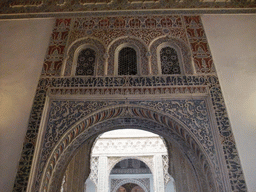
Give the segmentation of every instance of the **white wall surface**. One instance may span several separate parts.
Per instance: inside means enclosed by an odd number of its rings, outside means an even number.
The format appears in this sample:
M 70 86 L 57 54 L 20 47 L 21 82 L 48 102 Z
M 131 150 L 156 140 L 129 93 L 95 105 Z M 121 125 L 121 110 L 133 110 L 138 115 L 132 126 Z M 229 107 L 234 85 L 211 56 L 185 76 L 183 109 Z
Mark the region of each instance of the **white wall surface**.
M 224 96 L 225 101 L 232 127 L 239 154 L 246 180 L 249 192 L 256 192 L 256 15 L 203 15 L 202 18 L 204 26 L 219 78 Z
M 26 131 L 28 125 L 28 121 L 37 84 L 41 71 L 45 54 L 47 49 L 54 21 L 53 19 L 29 19 L 25 20 L 1 20 L 0 23 L 0 191 L 7 192 L 12 191 L 18 165 Z

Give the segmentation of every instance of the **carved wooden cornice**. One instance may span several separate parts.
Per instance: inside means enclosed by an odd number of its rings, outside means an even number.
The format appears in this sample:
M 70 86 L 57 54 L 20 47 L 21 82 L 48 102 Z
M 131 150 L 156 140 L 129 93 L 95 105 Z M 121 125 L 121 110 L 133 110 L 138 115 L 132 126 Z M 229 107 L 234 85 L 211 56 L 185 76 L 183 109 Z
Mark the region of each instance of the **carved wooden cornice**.
M 219 13 L 217 14 L 240 13 L 256 13 L 256 1 L 254 0 L 181 0 L 11 0 L 13 1 L 4 0 L 0 2 L 0 19 L 21 17 L 26 18 L 40 17 L 73 16 L 79 16 L 89 14 L 105 14 L 101 11 L 110 11 L 114 14 L 117 14 L 121 12 L 134 12 L 131 14 L 136 14 L 136 12 L 143 12 L 154 11 L 163 13 L 163 12 L 175 14 L 212 14 Z

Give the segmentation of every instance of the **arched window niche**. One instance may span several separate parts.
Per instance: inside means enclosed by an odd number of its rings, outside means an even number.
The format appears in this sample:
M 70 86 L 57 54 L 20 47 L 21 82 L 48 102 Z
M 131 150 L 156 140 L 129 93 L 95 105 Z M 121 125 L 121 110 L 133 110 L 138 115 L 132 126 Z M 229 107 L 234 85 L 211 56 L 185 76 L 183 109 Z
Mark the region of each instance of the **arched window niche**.
M 72 71 L 72 76 L 92 76 L 96 75 L 96 68 L 98 61 L 99 55 L 98 57 L 98 52 L 97 48 L 91 45 L 81 45 L 81 46 L 77 48 L 74 54 L 73 66 Z
M 114 74 L 115 76 L 120 75 L 140 75 L 140 64 L 139 66 L 140 60 L 139 55 L 140 55 L 138 47 L 132 44 L 122 44 L 116 48 L 115 55 L 115 61 Z
M 157 59 L 158 71 L 159 75 L 183 75 L 184 73 L 184 66 L 183 61 L 181 55 L 181 51 L 179 47 L 174 44 L 171 44 L 167 42 L 168 43 L 163 43 L 158 46 L 157 49 Z

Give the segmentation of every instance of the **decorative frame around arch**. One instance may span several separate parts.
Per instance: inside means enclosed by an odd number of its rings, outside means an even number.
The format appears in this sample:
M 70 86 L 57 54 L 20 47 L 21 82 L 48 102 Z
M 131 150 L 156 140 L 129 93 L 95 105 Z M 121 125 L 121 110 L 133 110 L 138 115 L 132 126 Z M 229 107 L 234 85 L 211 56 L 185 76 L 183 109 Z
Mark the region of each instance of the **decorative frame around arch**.
M 137 50 L 139 54 L 137 55 L 138 61 L 137 60 L 138 66 L 137 71 L 138 69 L 138 74 L 136 75 L 148 75 L 150 70 L 149 69 L 149 64 L 147 54 L 147 47 L 145 43 L 138 39 L 134 37 L 120 37 L 109 45 L 107 50 L 109 58 L 108 56 L 107 76 L 108 75 L 112 76 L 116 74 L 115 69 L 117 68 L 116 63 L 118 63 L 119 62 L 115 59 L 119 58 L 116 55 L 118 51 L 119 53 L 120 47 L 122 48 L 126 46 L 131 46 L 132 48 L 136 48 L 136 52 Z
M 96 60 L 94 70 L 95 73 L 93 74 L 96 76 L 104 76 L 104 72 L 105 60 L 103 56 L 105 54 L 106 50 L 106 49 L 103 44 L 99 40 L 90 38 L 86 38 L 84 39 L 80 39 L 71 44 L 64 58 L 64 62 L 62 70 L 62 74 L 65 76 L 75 76 L 75 73 L 74 73 L 76 66 L 77 57 L 80 51 L 84 48 L 91 48 L 95 50 L 96 52 Z
M 151 110 L 139 107 L 129 107 L 125 106 L 123 107 L 116 107 L 102 110 L 89 116 L 75 125 L 66 133 L 54 148 L 47 162 L 41 181 L 41 187 L 40 191 L 56 191 L 61 180 L 64 170 L 73 154 L 79 146 L 92 137 L 95 137 L 95 134 L 100 134 L 105 131 L 123 128 L 127 128 L 127 121 L 122 119 L 125 117 L 129 119 L 130 117 L 136 118 L 130 121 L 138 121 L 136 125 L 131 124 L 128 122 L 130 128 L 144 129 L 158 134 L 161 136 L 169 136 L 174 139 L 179 143 L 183 145 L 190 156 L 194 153 L 194 162 L 200 160 L 194 166 L 197 172 L 196 174 L 203 178 L 206 177 L 200 164 L 208 166 L 210 170 L 213 169 L 209 159 L 204 151 L 196 141 L 197 139 L 193 137 L 188 129 L 186 129 L 178 123 L 167 116 Z M 202 191 L 207 191 L 208 189 L 207 179 L 199 179 Z M 214 183 L 214 189 L 218 185 L 211 178 L 210 182 Z M 216 174 L 212 171 L 211 171 L 214 176 Z M 121 122 L 118 123 L 121 117 Z
M 187 44 L 181 40 L 180 39 L 172 38 L 168 36 L 164 36 L 156 39 L 152 41 L 149 47 L 149 48 L 151 55 L 151 61 L 152 75 L 157 75 L 161 74 L 161 72 L 159 66 L 160 65 L 161 67 L 160 59 L 158 58 L 159 56 L 160 49 L 166 46 L 172 47 L 176 49 L 179 56 L 179 57 L 181 72 L 183 72 L 183 74 L 193 74 L 194 72 L 194 68 L 192 62 L 192 55 L 190 50 Z

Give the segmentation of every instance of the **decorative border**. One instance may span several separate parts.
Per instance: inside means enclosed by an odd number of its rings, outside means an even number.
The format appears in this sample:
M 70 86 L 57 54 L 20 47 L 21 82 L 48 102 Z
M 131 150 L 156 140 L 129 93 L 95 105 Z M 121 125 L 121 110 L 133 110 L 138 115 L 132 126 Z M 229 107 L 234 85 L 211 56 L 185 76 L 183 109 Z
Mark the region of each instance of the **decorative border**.
M 59 76 L 61 72 L 62 64 L 63 66 L 64 55 L 66 51 L 66 45 L 68 38 L 69 32 L 71 27 L 71 23 L 72 19 L 70 18 L 59 18 L 61 19 L 56 19 L 55 24 L 55 25 L 52 32 L 50 41 L 47 52 L 45 58 L 41 74 L 43 74 L 46 76 Z
M 16 180 L 15 187 L 16 190 L 25 190 L 24 176 L 23 162 L 26 162 L 26 167 L 31 166 L 32 160 L 27 154 L 29 153 L 33 158 L 34 145 L 36 137 L 38 129 L 40 124 L 42 112 L 46 96 L 46 90 L 52 87 L 75 87 L 77 86 L 92 89 L 89 87 L 99 87 L 112 89 L 120 87 L 125 87 L 133 89 L 139 88 L 141 86 L 149 87 L 154 86 L 161 86 L 166 87 L 178 85 L 190 88 L 190 86 L 197 85 L 206 85 L 210 87 L 210 92 L 215 110 L 217 114 L 217 123 L 222 136 L 220 136 L 223 140 L 223 146 L 224 154 L 226 157 L 226 161 L 229 165 L 228 168 L 232 173 L 232 181 L 237 181 L 230 183 L 233 185 L 234 189 L 237 188 L 241 191 L 246 191 L 246 187 L 240 165 L 236 150 L 234 141 L 230 142 L 230 140 L 233 136 L 231 134 L 230 128 L 225 110 L 218 83 L 218 79 L 214 75 L 209 76 L 181 76 L 149 77 L 119 77 L 85 78 L 44 78 L 40 80 L 33 108 L 32 109 L 31 119 L 29 125 L 32 128 L 29 128 L 26 136 L 27 140 L 24 146 L 23 154 L 24 158 L 20 163 L 20 169 L 16 178 L 21 180 Z M 25 174 L 29 175 L 29 171 Z M 225 125 L 225 127 L 221 126 Z
M 198 74 L 207 73 L 214 73 L 216 72 L 210 50 L 207 40 L 200 17 L 198 16 L 184 16 L 184 21 L 186 28 L 186 30 L 190 44 L 191 50 L 193 55 L 193 59 L 195 64 L 195 69 Z
M 151 10 L 168 9 L 170 14 L 170 11 L 177 12 L 185 14 L 190 13 L 195 14 L 208 13 L 248 13 L 255 12 L 254 8 L 256 7 L 255 0 L 243 1 L 238 0 L 226 1 L 225 0 L 219 1 L 213 1 L 215 0 L 207 1 L 192 0 L 190 1 L 181 1 L 165 0 L 153 1 L 131 0 L 132 1 L 124 0 L 106 0 L 99 3 L 95 3 L 98 1 L 90 1 L 90 3 L 86 3 L 89 1 L 81 0 L 77 1 L 65 0 L 60 0 L 56 1 L 52 0 L 30 0 L 26 1 L 22 0 L 15 0 L 10 2 L 6 1 L 1 2 L 0 5 L 1 9 L 0 14 L 12 14 L 17 13 L 21 14 L 28 13 L 27 17 L 39 16 L 40 17 L 45 17 L 44 13 L 52 13 L 48 16 L 55 16 L 59 13 L 69 12 L 79 14 L 78 11 L 95 12 L 101 11 L 128 10 Z M 32 13 L 37 15 L 31 15 Z
M 198 86 L 184 87 L 180 86 L 174 87 L 168 87 L 162 86 L 164 87 L 156 87 L 152 88 L 148 87 L 128 88 L 53 88 L 49 90 L 49 94 L 52 95 L 60 96 L 69 95 L 84 95 L 88 96 L 93 95 L 97 96 L 102 95 L 106 96 L 116 95 L 114 96 L 123 95 L 169 95 L 190 94 L 205 95 L 209 94 L 209 92 L 207 86 Z

